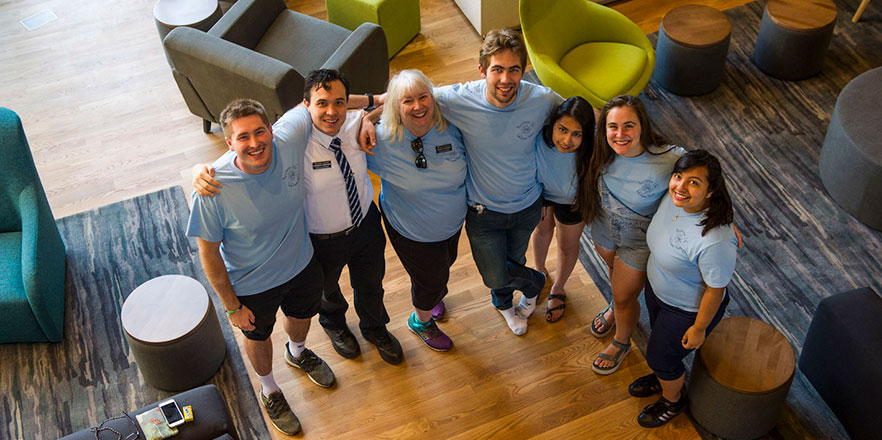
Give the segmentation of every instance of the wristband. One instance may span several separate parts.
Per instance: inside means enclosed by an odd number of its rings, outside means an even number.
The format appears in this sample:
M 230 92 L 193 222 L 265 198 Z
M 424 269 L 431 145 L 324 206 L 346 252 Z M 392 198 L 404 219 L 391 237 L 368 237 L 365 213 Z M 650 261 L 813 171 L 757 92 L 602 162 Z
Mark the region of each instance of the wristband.
M 243 304 L 241 302 L 240 305 L 237 309 L 231 310 L 226 310 L 226 313 L 229 317 L 230 316 L 234 314 L 243 308 Z
M 366 93 L 366 95 L 368 99 L 368 104 L 366 108 L 365 106 L 365 110 L 371 111 L 371 110 L 375 109 L 374 102 L 374 97 L 372 93 Z

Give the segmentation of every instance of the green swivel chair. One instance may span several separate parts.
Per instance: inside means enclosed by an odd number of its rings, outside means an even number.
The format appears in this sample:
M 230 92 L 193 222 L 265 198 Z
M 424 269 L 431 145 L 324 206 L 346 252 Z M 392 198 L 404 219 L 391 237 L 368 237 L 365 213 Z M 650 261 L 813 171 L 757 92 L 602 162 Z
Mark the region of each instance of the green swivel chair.
M 64 310 L 65 248 L 52 214 L 36 169 L 20 118 L 11 110 L 0 107 L 0 154 L 4 158 L 0 163 L 0 251 L 0 338 L 0 343 L 15 342 L 57 342 L 62 340 Z
M 596 108 L 602 107 L 609 99 L 622 94 L 638 95 L 649 81 L 655 62 L 654 50 L 650 42 L 638 26 L 617 11 L 586 0 L 560 0 L 549 2 L 542 0 L 520 0 L 520 19 L 527 50 L 533 67 L 542 83 L 551 88 L 563 97 L 582 96 Z

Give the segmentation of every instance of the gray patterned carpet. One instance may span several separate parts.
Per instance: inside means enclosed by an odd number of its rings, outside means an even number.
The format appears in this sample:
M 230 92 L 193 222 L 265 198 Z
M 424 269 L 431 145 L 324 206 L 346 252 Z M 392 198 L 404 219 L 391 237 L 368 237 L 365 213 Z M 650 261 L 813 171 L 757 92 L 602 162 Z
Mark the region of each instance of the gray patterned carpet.
M 744 238 L 734 279 L 730 285 L 731 302 L 726 314 L 756 317 L 772 324 L 789 339 L 798 357 L 817 302 L 833 294 L 867 285 L 882 293 L 882 233 L 869 229 L 841 209 L 826 193 L 818 175 L 819 154 L 838 93 L 854 76 L 882 64 L 882 5 L 872 1 L 858 24 L 850 21 L 859 1 L 836 1 L 839 12 L 835 33 L 822 71 L 818 76 L 798 82 L 779 81 L 763 74 L 750 61 L 765 2 L 756 2 L 726 11 L 732 23 L 732 39 L 722 86 L 705 96 L 687 98 L 673 95 L 651 81 L 642 97 L 657 128 L 677 144 L 692 149 L 701 147 L 712 151 L 721 159 L 735 206 L 735 221 Z M 844 431 L 803 375 L 798 373 L 790 392 L 785 419 L 768 438 L 846 438 Z M 606 297 L 610 298 L 606 267 L 593 250 L 588 233 L 583 238 L 581 261 Z M 644 317 L 635 340 L 644 349 L 649 325 Z
M 183 192 L 178 186 L 61 219 L 57 222 L 67 249 L 67 272 L 64 341 L 57 344 L 1 344 L 0 350 L 0 439 L 53 439 L 94 425 L 106 419 L 175 394 L 156 389 L 144 382 L 125 341 L 120 321 L 120 310 L 125 297 L 140 284 L 154 277 L 167 274 L 179 274 L 191 276 L 208 286 L 197 257 L 196 249 L 183 233 L 189 212 Z M 229 406 L 242 439 L 268 438 L 268 433 L 228 322 L 220 311 L 219 317 L 227 344 L 227 357 L 221 369 L 209 382 L 217 385 Z

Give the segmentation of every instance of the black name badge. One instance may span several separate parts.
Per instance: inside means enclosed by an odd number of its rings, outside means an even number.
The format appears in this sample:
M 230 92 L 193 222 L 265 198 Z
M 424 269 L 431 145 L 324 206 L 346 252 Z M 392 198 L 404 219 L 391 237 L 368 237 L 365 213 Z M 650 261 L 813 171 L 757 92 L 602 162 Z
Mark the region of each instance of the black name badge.
M 445 153 L 453 151 L 453 148 L 451 144 L 443 144 L 445 145 L 435 146 L 436 154 Z
M 317 169 L 324 169 L 331 168 L 331 162 L 332 161 L 328 160 L 327 161 L 323 161 L 315 162 L 312 163 L 312 169 L 316 170 Z

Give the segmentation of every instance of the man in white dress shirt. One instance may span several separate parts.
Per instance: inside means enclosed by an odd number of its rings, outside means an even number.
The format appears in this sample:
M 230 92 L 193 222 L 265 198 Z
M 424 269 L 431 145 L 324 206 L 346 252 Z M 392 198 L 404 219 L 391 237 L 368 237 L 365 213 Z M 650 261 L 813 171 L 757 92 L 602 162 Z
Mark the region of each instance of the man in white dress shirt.
M 386 238 L 381 229 L 379 210 L 373 202 L 373 188 L 367 173 L 366 159 L 357 142 L 358 132 L 363 115 L 361 110 L 347 112 L 348 96 L 348 82 L 338 71 L 324 69 L 311 72 L 305 80 L 304 100 L 313 122 L 312 134 L 305 153 L 306 210 L 308 230 L 318 260 L 324 273 L 324 288 L 319 321 L 331 340 L 334 348 L 342 357 L 355 358 L 360 354 L 360 346 L 346 323 L 345 313 L 349 306 L 340 289 L 338 282 L 344 265 L 348 266 L 356 311 L 360 320 L 359 327 L 364 338 L 377 346 L 380 355 L 387 363 L 398 364 L 404 359 L 400 343 L 386 328 L 389 318 L 383 303 L 384 292 L 382 282 L 385 270 L 384 250 Z

